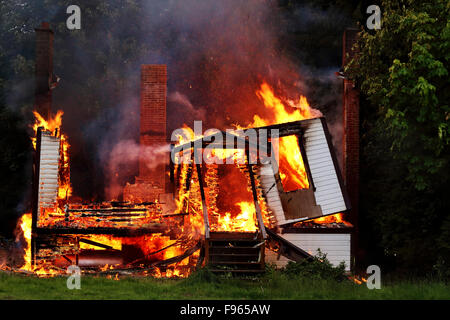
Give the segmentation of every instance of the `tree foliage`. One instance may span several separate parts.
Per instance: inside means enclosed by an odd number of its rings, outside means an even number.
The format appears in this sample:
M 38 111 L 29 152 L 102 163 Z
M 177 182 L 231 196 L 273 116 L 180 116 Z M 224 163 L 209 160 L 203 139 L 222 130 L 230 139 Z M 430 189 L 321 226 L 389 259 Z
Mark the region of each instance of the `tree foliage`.
M 391 149 L 398 159 L 405 161 L 408 168 L 408 179 L 419 190 L 424 190 L 433 186 L 436 180 L 441 180 L 448 171 L 448 149 L 450 138 L 449 115 L 450 88 L 449 84 L 450 34 L 450 22 L 448 18 L 450 11 L 449 1 L 416 2 L 407 0 L 402 4 L 396 1 L 384 1 L 383 24 L 381 30 L 376 32 L 362 32 L 361 36 L 359 57 L 350 68 L 353 77 L 359 82 L 361 89 L 367 96 L 372 105 L 377 106 L 380 118 L 385 124 L 384 129 L 388 130 L 392 141 Z
M 436 261 L 437 257 L 444 257 L 448 266 L 449 260 L 448 240 L 444 235 L 449 233 L 448 193 L 449 155 L 449 100 L 450 96 L 449 75 L 450 43 L 450 3 L 444 0 L 428 1 L 387 1 L 382 1 L 382 25 L 380 30 L 374 31 L 362 30 L 357 47 L 358 55 L 346 68 L 346 72 L 354 79 L 369 102 L 362 106 L 363 128 L 363 161 L 366 165 L 363 171 L 363 208 L 367 213 L 369 221 L 373 222 L 381 237 L 381 244 L 387 253 L 394 255 L 403 263 L 418 266 L 422 263 L 429 265 Z

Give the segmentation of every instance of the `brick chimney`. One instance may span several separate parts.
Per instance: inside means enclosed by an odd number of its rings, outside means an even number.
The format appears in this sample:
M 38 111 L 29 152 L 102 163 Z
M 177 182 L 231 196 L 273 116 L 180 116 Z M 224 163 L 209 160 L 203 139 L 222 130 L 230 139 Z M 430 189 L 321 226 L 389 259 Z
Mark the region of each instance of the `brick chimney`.
M 166 107 L 167 69 L 166 65 L 141 65 L 141 97 L 140 120 L 140 143 L 143 148 L 148 146 L 157 147 L 166 144 Z M 143 180 L 151 182 L 155 186 L 165 188 L 165 166 L 163 165 L 153 169 L 149 169 L 142 153 L 139 165 L 139 178 Z
M 42 22 L 41 27 L 35 28 L 36 36 L 36 47 L 35 70 L 35 103 L 36 109 L 45 119 L 49 119 L 52 109 L 52 95 L 51 91 L 53 83 L 53 31 L 51 30 L 48 22 Z
M 164 196 L 166 185 L 166 165 L 169 155 L 163 155 L 161 163 L 154 168 L 146 154 L 147 149 L 166 145 L 166 105 L 167 83 L 167 69 L 166 65 L 141 65 L 141 72 L 140 136 L 140 146 L 139 175 L 135 180 L 134 184 L 128 184 L 124 187 L 123 196 L 123 201 L 150 201 L 161 200 Z
M 343 125 L 344 129 L 343 144 L 343 174 L 344 180 L 350 200 L 352 208 L 348 214 L 349 221 L 354 225 L 355 229 L 352 239 L 352 256 L 358 259 L 357 255 L 358 223 L 359 199 L 359 150 L 360 146 L 359 141 L 359 92 L 351 79 L 344 78 L 343 89 Z M 342 69 L 354 57 L 356 53 L 352 48 L 358 37 L 359 29 L 345 29 L 343 37 L 343 56 Z

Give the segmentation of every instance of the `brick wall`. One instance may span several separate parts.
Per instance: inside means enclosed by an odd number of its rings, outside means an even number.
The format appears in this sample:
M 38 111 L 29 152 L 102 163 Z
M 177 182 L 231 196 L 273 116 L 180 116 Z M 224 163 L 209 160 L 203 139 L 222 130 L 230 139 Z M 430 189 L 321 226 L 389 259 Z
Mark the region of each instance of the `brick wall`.
M 50 115 L 52 106 L 52 94 L 50 88 L 50 84 L 52 80 L 53 68 L 53 32 L 50 28 L 49 23 L 43 22 L 40 27 L 35 29 L 36 35 L 36 46 L 35 69 L 35 105 L 36 109 L 44 118 L 48 119 Z
M 356 258 L 357 252 L 359 200 L 359 182 L 360 150 L 359 127 L 360 123 L 359 114 L 359 92 L 355 87 L 353 81 L 344 78 L 343 89 L 343 124 L 344 128 L 343 149 L 343 175 L 345 183 L 349 196 L 352 208 L 348 214 L 348 218 L 355 227 L 355 233 L 352 239 L 352 255 Z M 353 45 L 357 39 L 357 34 L 358 30 L 354 29 L 348 29 L 344 31 L 343 42 L 343 67 L 347 64 L 353 56 L 358 53 L 352 50 Z
M 141 97 L 140 120 L 140 143 L 142 148 L 151 147 L 155 147 L 166 144 L 166 117 L 167 71 L 166 65 L 141 65 Z M 146 159 L 141 155 L 139 166 L 139 179 L 150 182 L 154 185 L 164 188 L 165 184 L 165 164 L 160 165 L 153 169 L 148 167 Z

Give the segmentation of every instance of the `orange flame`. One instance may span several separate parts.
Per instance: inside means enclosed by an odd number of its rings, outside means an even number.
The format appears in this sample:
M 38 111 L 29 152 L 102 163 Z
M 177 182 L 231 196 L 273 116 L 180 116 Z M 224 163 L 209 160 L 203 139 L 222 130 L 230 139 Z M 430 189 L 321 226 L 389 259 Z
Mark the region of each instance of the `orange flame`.
M 264 81 L 255 93 L 263 102 L 265 108 L 270 111 L 271 115 L 265 118 L 255 114 L 252 123 L 245 128 L 258 127 L 307 119 L 321 116 L 321 112 L 310 107 L 305 96 L 300 95 L 298 101 L 294 101 L 277 97 L 272 88 Z M 211 227 L 213 231 L 256 231 L 255 209 L 252 201 L 237 200 L 233 205 L 241 208 L 240 213 L 232 215 L 227 209 L 222 212 L 217 208 L 216 199 L 218 194 L 217 169 L 213 168 L 207 170 L 205 178 L 207 189 L 206 193 L 209 216 L 217 220 Z M 285 192 L 309 187 L 309 184 L 297 137 L 293 135 L 280 138 L 277 144 L 273 144 L 274 148 L 278 148 L 279 160 L 280 176 Z M 188 164 L 178 165 L 177 170 L 181 170 L 179 183 L 181 187 L 178 191 L 177 204 L 179 212 L 183 212 L 188 201 L 190 205 L 189 221 L 194 225 L 197 232 L 201 230 L 203 218 L 201 211 L 202 204 L 196 189 L 198 181 L 194 174 L 190 174 L 191 190 L 184 190 L 187 178 Z M 214 157 L 224 160 L 230 158 L 234 160 L 245 158 L 241 155 L 245 150 L 223 149 L 215 149 L 203 155 L 207 161 Z M 179 137 L 179 144 L 184 143 L 188 140 L 197 139 L 192 129 L 185 125 L 182 127 L 185 137 Z M 261 207 L 264 221 L 268 223 L 269 209 L 262 202 Z M 235 125 L 236 129 L 245 129 L 241 126 Z M 257 196 L 262 199 L 262 194 Z
M 265 107 L 273 112 L 271 119 L 264 119 L 257 115 L 254 116 L 252 124 L 248 127 L 254 127 L 271 125 L 314 118 L 322 116 L 320 111 L 310 107 L 305 96 L 300 95 L 298 102 L 286 99 L 284 104 L 282 99 L 276 96 L 272 88 L 264 81 L 256 94 L 263 102 Z M 299 189 L 308 188 L 309 184 L 304 163 L 301 154 L 297 137 L 293 135 L 284 137 L 279 139 L 278 150 L 273 151 L 279 155 L 279 168 L 280 176 L 285 192 Z M 273 148 L 276 149 L 276 143 Z
M 71 196 L 72 192 L 72 188 L 70 184 L 69 150 L 70 146 L 68 142 L 67 136 L 59 132 L 59 134 L 61 141 L 62 158 L 60 159 L 60 163 L 62 175 L 60 177 L 60 181 L 58 191 L 58 199 L 66 199 Z M 37 111 L 33 111 L 35 118 L 35 122 L 32 126 L 35 133 L 35 137 L 32 138 L 33 147 L 36 149 L 36 135 L 38 128 L 41 127 L 46 131 L 56 134 L 56 130 L 59 130 L 62 124 L 62 117 L 64 113 L 62 110 L 59 110 L 54 117 L 47 120 L 42 117 Z
M 219 215 L 218 220 L 218 225 L 216 231 L 256 231 L 256 225 L 255 208 L 253 202 L 243 202 L 245 201 L 234 204 L 240 208 L 240 214 L 233 216 L 228 212 Z
M 32 217 L 31 213 L 24 213 L 20 218 L 18 222 L 18 225 L 22 233 L 23 237 L 26 242 L 26 245 L 23 257 L 24 261 L 24 263 L 21 267 L 21 269 L 28 271 L 32 271 L 31 258 L 31 247 L 32 221 Z M 15 240 L 18 241 L 18 239 Z
M 342 213 L 338 213 L 336 214 L 330 215 L 314 219 L 315 220 L 311 220 L 315 223 L 321 224 L 338 223 L 343 223 L 347 225 L 352 225 L 350 223 L 344 220 L 344 214 Z

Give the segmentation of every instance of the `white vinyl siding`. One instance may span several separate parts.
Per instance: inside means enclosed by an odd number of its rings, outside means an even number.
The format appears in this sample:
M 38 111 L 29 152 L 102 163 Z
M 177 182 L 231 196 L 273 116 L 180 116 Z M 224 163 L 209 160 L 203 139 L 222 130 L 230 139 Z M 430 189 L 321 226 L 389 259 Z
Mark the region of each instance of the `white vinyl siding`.
M 325 215 L 341 212 L 347 209 L 341 189 L 327 140 L 325 134 L 321 118 L 316 119 L 308 120 L 308 124 L 304 128 L 304 146 L 313 182 L 316 189 L 315 194 L 316 203 L 321 206 L 322 212 Z
M 339 265 L 342 261 L 345 263 L 346 271 L 350 271 L 350 255 L 351 235 L 348 233 L 338 234 L 316 233 L 288 233 L 286 234 L 279 234 L 285 239 L 312 255 L 317 255 L 318 249 L 327 256 L 327 259 L 335 266 Z
M 41 145 L 39 159 L 39 184 L 38 193 L 39 205 L 38 216 L 40 212 L 40 208 L 51 207 L 55 205 L 57 200 L 58 186 L 58 175 L 60 155 L 60 139 L 42 131 L 41 136 Z
M 296 219 L 286 220 L 285 217 L 284 212 L 278 190 L 272 166 L 271 164 L 262 164 L 261 167 L 259 174 L 260 174 L 260 183 L 263 190 L 263 193 L 266 197 L 268 206 L 273 213 L 276 219 L 278 225 L 280 225 L 296 221 L 302 220 L 304 219 Z

